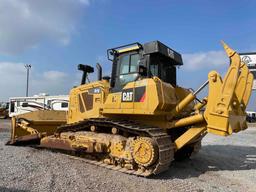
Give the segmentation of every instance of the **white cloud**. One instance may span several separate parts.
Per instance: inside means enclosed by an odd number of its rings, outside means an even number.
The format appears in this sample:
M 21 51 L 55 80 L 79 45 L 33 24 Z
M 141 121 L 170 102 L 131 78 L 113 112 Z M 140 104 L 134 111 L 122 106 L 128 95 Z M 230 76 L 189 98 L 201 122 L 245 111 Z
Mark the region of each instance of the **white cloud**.
M 66 73 L 58 71 L 47 71 L 43 73 L 43 77 L 48 80 L 54 80 L 52 81 L 56 80 L 63 79 L 67 77 L 68 75 Z
M 201 52 L 197 53 L 183 54 L 184 69 L 189 70 L 199 70 L 205 68 L 210 68 L 214 69 L 220 67 L 229 63 L 229 60 L 227 56 L 224 51 L 209 51 L 207 52 Z
M 89 5 L 89 0 L 1 0 L 0 5 L 0 54 L 16 54 L 22 52 L 27 49 L 35 47 L 46 40 L 53 40 L 65 45 L 69 44 L 71 35 L 76 29 L 76 25 L 81 15 L 84 11 L 84 8 Z
M 80 2 L 86 5 L 89 5 L 89 0 L 79 0 Z
M 68 94 L 71 88 L 79 82 L 80 77 L 75 74 L 69 74 L 59 71 L 46 71 L 42 72 L 38 70 L 33 66 L 30 73 L 29 90 L 29 96 L 34 95 L 40 93 L 47 93 L 51 95 Z M 25 96 L 26 88 L 26 70 L 23 63 L 0 62 L 0 75 L 1 79 L 0 84 L 0 101 L 7 101 L 9 97 Z

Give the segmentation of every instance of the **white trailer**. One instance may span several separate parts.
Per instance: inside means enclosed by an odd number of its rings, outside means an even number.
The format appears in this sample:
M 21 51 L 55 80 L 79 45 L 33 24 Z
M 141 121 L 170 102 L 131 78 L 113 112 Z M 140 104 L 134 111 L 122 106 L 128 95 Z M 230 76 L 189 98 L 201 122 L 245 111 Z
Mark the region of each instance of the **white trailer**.
M 49 95 L 44 94 L 41 94 L 30 97 L 13 97 L 9 99 L 9 104 L 10 102 L 9 109 L 9 115 L 10 117 L 38 110 L 51 110 L 68 111 L 69 97 L 68 95 L 49 96 Z
M 253 75 L 254 77 L 253 86 L 253 90 L 256 90 L 256 52 L 249 52 L 247 53 L 240 53 L 241 60 L 246 64 L 247 64 L 248 67 L 250 71 Z

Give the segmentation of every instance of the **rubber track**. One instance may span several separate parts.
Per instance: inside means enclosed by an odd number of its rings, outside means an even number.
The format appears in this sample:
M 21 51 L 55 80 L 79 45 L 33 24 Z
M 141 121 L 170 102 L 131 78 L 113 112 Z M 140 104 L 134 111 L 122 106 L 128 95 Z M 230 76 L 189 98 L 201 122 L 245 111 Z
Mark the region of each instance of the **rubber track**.
M 174 146 L 169 135 L 161 128 L 144 125 L 139 124 L 132 121 L 124 120 L 121 121 L 103 118 L 99 119 L 90 119 L 71 124 L 65 125 L 58 127 L 57 132 L 58 133 L 70 131 L 74 132 L 83 130 L 90 127 L 92 125 L 103 127 L 108 127 L 110 128 L 115 127 L 121 130 L 126 131 L 132 134 L 139 136 L 146 136 L 151 137 L 155 141 L 158 146 L 159 152 L 159 158 L 157 163 L 153 165 L 143 172 L 140 170 L 130 170 L 123 168 L 119 166 L 111 165 L 106 164 L 101 161 L 91 160 L 85 160 L 89 163 L 104 167 L 114 170 L 130 174 L 141 176 L 149 176 L 153 174 L 158 174 L 169 169 L 169 164 L 173 161 L 174 157 Z

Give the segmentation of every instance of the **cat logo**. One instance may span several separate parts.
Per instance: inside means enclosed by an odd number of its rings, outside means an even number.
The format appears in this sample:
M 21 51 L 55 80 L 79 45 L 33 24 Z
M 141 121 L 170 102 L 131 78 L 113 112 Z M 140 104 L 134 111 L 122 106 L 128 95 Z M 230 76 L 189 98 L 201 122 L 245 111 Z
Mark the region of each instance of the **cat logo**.
M 128 90 L 124 90 L 122 93 L 122 102 L 132 102 L 133 100 L 133 89 L 126 89 Z

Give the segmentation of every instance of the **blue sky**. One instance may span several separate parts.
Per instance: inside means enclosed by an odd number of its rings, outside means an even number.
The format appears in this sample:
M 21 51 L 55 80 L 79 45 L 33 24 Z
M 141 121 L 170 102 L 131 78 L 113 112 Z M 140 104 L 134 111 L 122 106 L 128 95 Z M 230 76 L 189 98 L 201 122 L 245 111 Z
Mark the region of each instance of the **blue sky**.
M 153 40 L 159 40 L 166 44 L 183 55 L 184 65 L 178 71 L 178 83 L 185 87 L 196 88 L 207 79 L 207 75 L 210 70 L 216 70 L 223 74 L 229 65 L 220 43 L 222 39 L 239 52 L 256 51 L 256 10 L 255 12 L 256 2 L 247 0 L 241 1 L 223 1 L 217 0 L 213 1 L 203 0 L 194 1 L 170 0 L 149 0 L 145 1 L 139 0 L 120 1 L 116 0 L 39 0 L 35 1 L 29 0 L 0 0 L 0 56 L 0 71 L 1 81 L 0 85 L 1 91 L 0 100 L 6 100 L 12 96 L 23 96 L 25 92 L 25 69 L 23 65 L 27 63 L 32 64 L 30 92 L 31 96 L 40 92 L 46 92 L 52 94 L 67 94 L 72 86 L 79 83 L 81 74 L 75 69 L 78 63 L 95 65 L 96 61 L 102 64 L 106 75 L 111 71 L 111 66 L 106 57 L 106 50 L 109 48 L 137 41 L 143 43 Z M 252 101 L 249 108 L 256 109 L 256 105 Z M 252 100 L 256 101 L 254 96 Z

